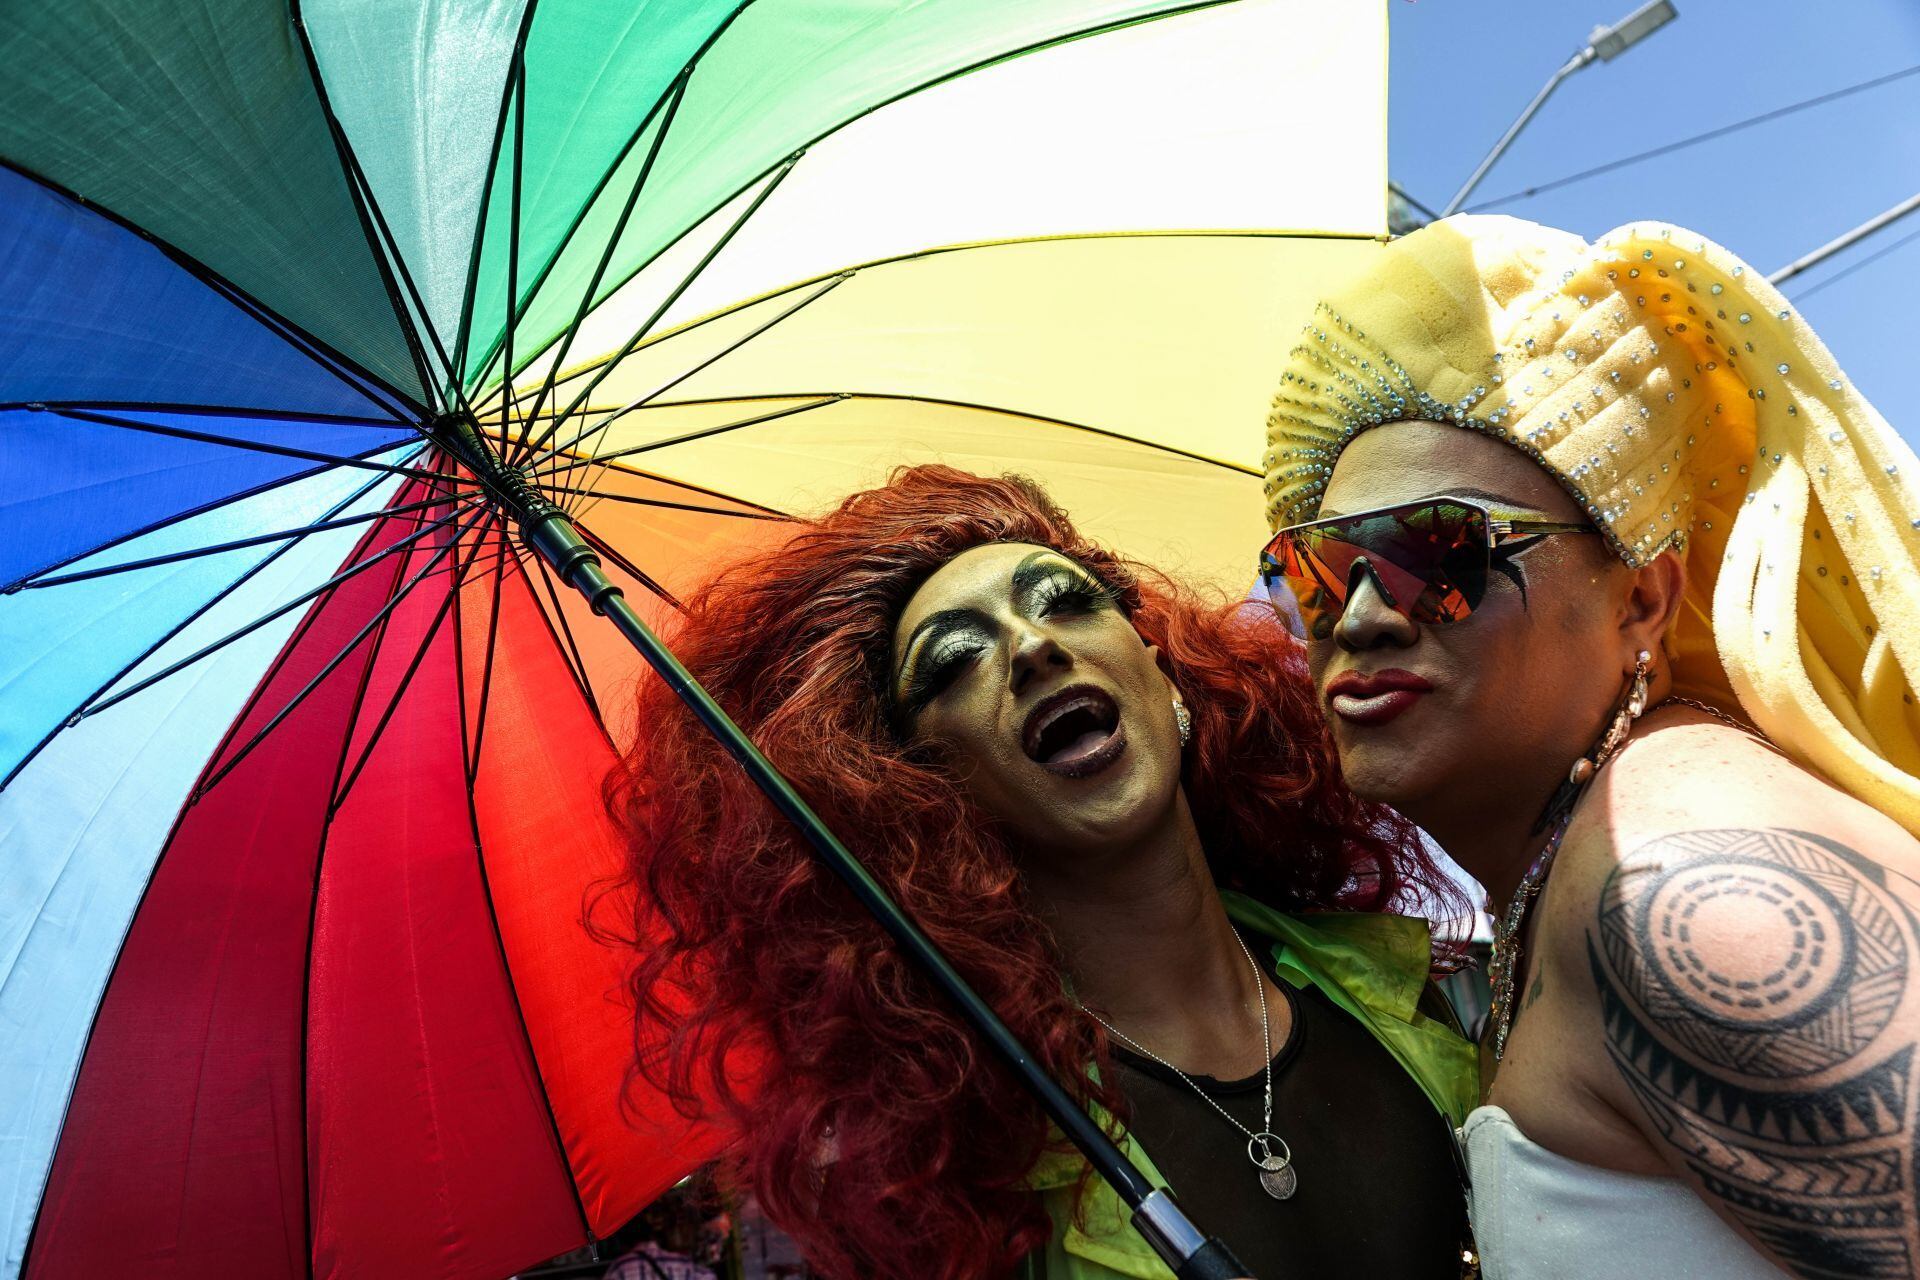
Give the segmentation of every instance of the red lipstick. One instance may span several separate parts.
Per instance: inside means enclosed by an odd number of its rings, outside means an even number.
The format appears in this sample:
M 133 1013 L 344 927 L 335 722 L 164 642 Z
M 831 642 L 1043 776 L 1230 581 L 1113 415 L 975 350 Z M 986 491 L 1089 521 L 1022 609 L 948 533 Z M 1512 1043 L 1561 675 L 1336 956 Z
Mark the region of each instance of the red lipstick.
M 1363 727 L 1377 727 L 1387 724 L 1411 709 L 1424 694 L 1432 691 L 1433 685 L 1425 679 L 1403 669 L 1389 668 L 1372 673 L 1342 672 L 1329 682 L 1325 694 L 1329 709 L 1344 722 Z

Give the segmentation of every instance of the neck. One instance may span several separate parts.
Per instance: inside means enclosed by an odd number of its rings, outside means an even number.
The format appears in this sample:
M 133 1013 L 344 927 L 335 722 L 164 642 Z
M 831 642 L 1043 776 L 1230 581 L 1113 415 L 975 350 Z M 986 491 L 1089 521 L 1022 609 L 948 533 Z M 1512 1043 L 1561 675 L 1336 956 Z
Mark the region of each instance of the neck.
M 1593 754 L 1619 708 L 1610 704 L 1596 728 L 1581 744 L 1547 752 L 1515 752 L 1513 758 L 1500 762 L 1499 789 L 1464 796 L 1460 801 L 1409 805 L 1405 813 L 1432 836 L 1460 866 L 1477 879 L 1488 892 L 1488 909 L 1497 919 L 1504 912 L 1530 865 L 1547 843 L 1550 831 L 1536 829 L 1537 821 L 1576 759 Z M 1671 679 L 1658 670 L 1650 680 L 1647 704 L 1650 708 L 1672 693 Z
M 1545 778 L 1513 779 L 1502 799 L 1464 805 L 1429 808 L 1423 805 L 1420 814 L 1408 813 L 1450 856 L 1488 891 L 1488 910 L 1498 919 L 1516 890 L 1527 869 L 1545 843 L 1548 833 L 1534 830 L 1540 812 L 1566 772 L 1564 768 Z
M 1095 859 L 1060 859 L 1029 867 L 1025 875 L 1036 903 L 1061 945 L 1077 1000 L 1174 1062 L 1200 1062 L 1229 1047 L 1245 1052 L 1246 1007 L 1258 1007 L 1253 975 L 1220 899 L 1184 795 L 1177 793 L 1169 818 L 1145 840 Z

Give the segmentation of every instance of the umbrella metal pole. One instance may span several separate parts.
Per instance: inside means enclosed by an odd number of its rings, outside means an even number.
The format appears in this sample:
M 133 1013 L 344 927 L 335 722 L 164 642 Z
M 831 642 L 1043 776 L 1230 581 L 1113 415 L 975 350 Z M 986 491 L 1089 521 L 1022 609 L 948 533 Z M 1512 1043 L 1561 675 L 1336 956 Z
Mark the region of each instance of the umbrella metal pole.
M 608 618 L 729 753 L 780 812 L 787 817 L 895 941 L 923 969 L 1015 1073 L 1047 1114 L 1129 1207 L 1135 1227 L 1181 1280 L 1246 1280 L 1251 1276 L 1219 1239 L 1206 1237 L 1177 1206 L 1169 1190 L 1154 1187 L 1109 1137 L 1046 1071 L 924 931 L 920 929 L 625 600 L 621 589 L 609 580 L 596 553 L 580 536 L 566 512 L 537 493 L 524 474 L 508 466 L 486 446 L 470 418 L 449 416 L 433 422 L 428 434 L 468 466 L 521 533 L 522 540 L 599 614 Z

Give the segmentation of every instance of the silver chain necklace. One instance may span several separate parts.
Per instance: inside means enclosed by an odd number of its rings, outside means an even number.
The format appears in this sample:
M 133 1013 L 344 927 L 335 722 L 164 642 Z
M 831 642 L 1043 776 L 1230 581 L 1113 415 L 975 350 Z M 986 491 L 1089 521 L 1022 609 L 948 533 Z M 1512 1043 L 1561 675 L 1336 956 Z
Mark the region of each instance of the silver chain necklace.
M 1271 1035 L 1262 974 L 1243 940 L 1235 930 L 1233 934 L 1252 970 L 1260 1003 L 1265 1063 L 1262 1131 L 1255 1133 L 1239 1122 L 1179 1068 L 1124 1033 L 1090 1009 L 1086 1011 L 1114 1037 L 1132 1049 L 1172 1071 L 1225 1119 L 1248 1138 L 1247 1155 L 1257 1169 L 1261 1186 L 1273 1199 L 1284 1200 L 1291 1198 L 1297 1189 L 1298 1179 L 1288 1145 L 1271 1130 L 1273 1108 Z

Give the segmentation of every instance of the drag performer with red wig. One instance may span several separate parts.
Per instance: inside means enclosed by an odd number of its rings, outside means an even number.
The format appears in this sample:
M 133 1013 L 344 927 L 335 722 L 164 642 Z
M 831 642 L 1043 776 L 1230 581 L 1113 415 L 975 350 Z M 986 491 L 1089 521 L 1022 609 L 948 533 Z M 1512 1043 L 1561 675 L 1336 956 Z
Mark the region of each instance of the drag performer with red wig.
M 1129 1155 L 1259 1276 L 1457 1276 L 1464 1219 L 1450 1132 L 1476 1098 L 1473 1057 L 1433 988 L 1427 922 L 1391 912 L 1450 901 L 1450 890 L 1403 821 L 1346 790 L 1315 706 L 1301 651 L 1268 612 L 1216 602 L 1094 544 L 1033 483 L 926 465 L 852 498 L 778 549 L 722 573 L 692 598 L 673 642 L 682 659 L 1068 1090 L 1113 1123 Z M 642 1025 L 666 1031 L 637 1069 L 739 1135 L 722 1164 L 827 1276 L 937 1280 L 1024 1275 L 1066 1280 L 1169 1274 L 1044 1115 L 673 696 L 653 681 L 640 692 L 638 744 L 608 783 L 609 804 L 632 836 L 633 982 Z M 725 1069 L 750 1060 L 752 1085 Z

